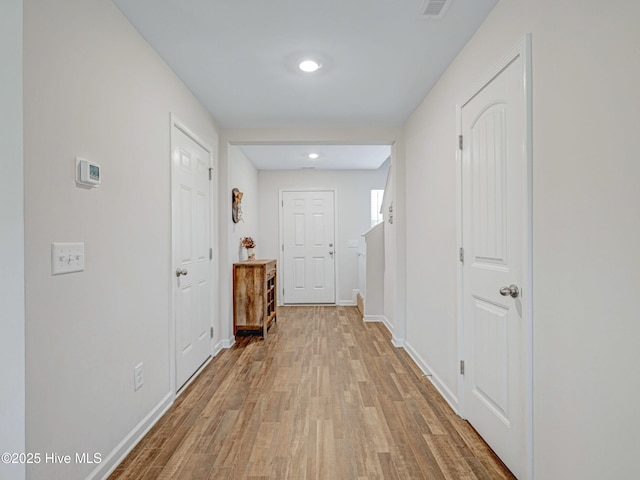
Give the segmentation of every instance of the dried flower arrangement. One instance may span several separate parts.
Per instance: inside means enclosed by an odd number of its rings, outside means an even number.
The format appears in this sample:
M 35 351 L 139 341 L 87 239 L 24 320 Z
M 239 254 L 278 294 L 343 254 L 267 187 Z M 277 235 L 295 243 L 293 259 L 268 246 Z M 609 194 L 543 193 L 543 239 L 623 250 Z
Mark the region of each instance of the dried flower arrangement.
M 249 249 L 257 247 L 254 241 L 251 237 L 243 237 L 241 241 L 242 245 L 245 249 Z
M 256 245 L 255 241 L 250 237 L 244 237 L 240 240 L 242 245 L 247 251 L 247 259 L 250 260 L 255 260 L 255 253 L 254 249 Z

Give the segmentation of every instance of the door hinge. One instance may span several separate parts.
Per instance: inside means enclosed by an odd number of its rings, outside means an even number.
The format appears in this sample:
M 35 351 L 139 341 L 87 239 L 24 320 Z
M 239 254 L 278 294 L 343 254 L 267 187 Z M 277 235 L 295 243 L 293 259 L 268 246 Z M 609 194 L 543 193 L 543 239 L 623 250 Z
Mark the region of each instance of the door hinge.
M 213 257 L 213 251 L 211 247 L 209 250 L 209 257 L 211 261 Z
M 209 179 L 211 182 L 213 173 L 213 168 L 209 168 Z
M 459 250 L 459 261 L 462 263 L 464 263 L 464 251 L 463 247 L 460 247 Z
M 281 204 L 282 208 L 284 206 L 284 202 L 282 199 Z
M 210 338 L 213 338 L 214 332 L 213 326 L 211 326 L 210 329 Z
M 463 135 L 459 135 L 458 142 L 459 150 L 463 150 Z
M 282 250 L 284 253 L 284 244 L 282 244 Z
M 460 374 L 463 375 L 465 374 L 465 364 L 464 360 L 461 360 L 460 363 Z

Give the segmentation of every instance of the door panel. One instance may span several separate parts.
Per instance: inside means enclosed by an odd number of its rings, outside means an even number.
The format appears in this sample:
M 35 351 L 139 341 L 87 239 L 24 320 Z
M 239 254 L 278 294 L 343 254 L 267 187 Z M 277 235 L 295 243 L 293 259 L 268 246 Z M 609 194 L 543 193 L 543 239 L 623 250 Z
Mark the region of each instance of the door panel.
M 211 223 L 211 199 L 209 181 L 210 153 L 174 125 L 172 129 L 173 168 L 172 177 L 174 193 L 173 225 L 175 242 L 173 257 L 177 263 L 173 268 L 187 271 L 186 275 L 177 276 L 173 269 L 176 342 L 176 385 L 178 389 L 192 376 L 211 354 L 211 297 L 213 293 L 211 283 L 211 268 L 209 256 Z
M 525 415 L 525 334 L 522 299 L 499 294 L 502 287 L 523 284 L 526 179 L 524 86 L 522 60 L 519 56 L 480 90 L 460 111 L 463 140 L 462 161 L 462 235 L 465 258 L 462 270 L 464 348 L 462 354 L 465 361 L 464 388 L 464 415 L 517 477 L 523 478 L 526 467 Z
M 306 262 L 304 257 L 293 257 L 294 267 L 294 282 L 293 282 L 295 290 L 301 290 L 306 288 L 305 277 L 305 264 Z
M 326 259 L 325 257 L 315 257 L 312 259 L 313 271 L 313 277 L 314 281 L 313 285 L 315 289 L 324 289 L 328 287 L 325 282 L 326 278 L 326 273 L 325 269 Z
M 506 264 L 506 212 L 505 208 L 506 178 L 505 125 L 504 121 L 506 105 L 501 102 L 488 107 L 479 117 L 471 129 L 472 152 L 474 153 L 472 187 L 474 191 L 473 212 L 474 224 L 473 222 L 474 253 L 477 261 L 487 262 L 493 264 Z
M 334 191 L 301 191 L 299 192 L 283 192 L 282 218 L 283 244 L 283 259 L 284 267 L 282 272 L 284 289 L 283 295 L 284 303 L 335 303 L 334 230 Z
M 295 228 L 295 232 L 294 245 L 298 247 L 303 247 L 305 243 L 304 239 L 305 237 L 305 218 L 304 214 L 294 214 Z
M 191 221 L 191 212 L 190 212 L 192 192 L 190 187 L 186 185 L 180 185 L 179 212 L 179 220 L 180 230 L 178 234 L 180 235 L 180 244 L 181 248 L 179 250 L 181 263 L 185 264 L 190 262 L 192 255 L 191 249 L 192 247 L 191 236 L 192 232 Z
M 508 394 L 508 327 L 508 320 L 509 314 L 508 310 L 485 299 L 474 297 L 475 303 L 474 315 L 475 321 L 475 382 L 474 395 L 506 423 L 509 424 Z

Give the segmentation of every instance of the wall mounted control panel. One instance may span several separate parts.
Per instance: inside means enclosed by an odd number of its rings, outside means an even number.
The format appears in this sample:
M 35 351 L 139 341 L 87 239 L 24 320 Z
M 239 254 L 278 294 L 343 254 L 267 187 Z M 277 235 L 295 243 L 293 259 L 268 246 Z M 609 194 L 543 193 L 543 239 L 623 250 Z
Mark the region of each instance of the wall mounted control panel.
M 84 243 L 51 243 L 51 271 L 52 275 L 57 275 L 76 272 L 80 272 L 85 270 Z
M 75 162 L 76 170 L 76 184 L 84 188 L 97 188 L 100 184 L 100 166 L 97 164 L 88 160 L 76 156 Z

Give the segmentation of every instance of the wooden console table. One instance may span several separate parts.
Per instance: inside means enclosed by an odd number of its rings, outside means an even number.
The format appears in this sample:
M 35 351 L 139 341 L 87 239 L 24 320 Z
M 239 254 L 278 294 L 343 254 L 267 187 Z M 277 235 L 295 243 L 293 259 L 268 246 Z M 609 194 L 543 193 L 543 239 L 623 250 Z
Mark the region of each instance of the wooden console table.
M 273 321 L 276 321 L 277 299 L 277 275 L 276 260 L 268 259 L 266 260 L 250 260 L 233 264 L 233 299 L 234 321 L 234 335 L 245 332 L 257 332 L 266 337 L 267 331 Z

